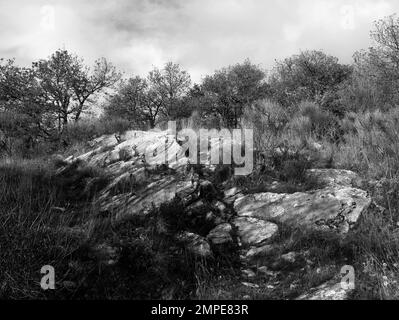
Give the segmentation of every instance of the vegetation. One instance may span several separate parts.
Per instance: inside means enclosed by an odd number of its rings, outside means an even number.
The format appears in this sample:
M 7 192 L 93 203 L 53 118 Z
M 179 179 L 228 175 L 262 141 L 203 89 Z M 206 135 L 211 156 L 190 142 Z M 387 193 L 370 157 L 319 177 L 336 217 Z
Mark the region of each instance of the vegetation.
M 384 211 L 375 208 L 361 222 L 358 230 L 344 243 L 291 230 L 281 234 L 281 253 L 291 250 L 308 249 L 319 258 L 318 265 L 300 275 L 302 288 L 319 283 L 337 270 L 323 269 L 315 275 L 315 271 L 330 264 L 329 256 L 348 257 L 359 272 L 354 298 L 398 298 L 399 294 L 396 283 L 399 272 L 398 248 L 399 198 L 399 111 L 398 107 L 399 63 L 399 20 L 395 15 L 376 22 L 372 35 L 374 46 L 365 51 L 357 52 L 351 65 L 340 64 L 337 58 L 318 51 L 305 51 L 277 63 L 270 74 L 248 60 L 216 71 L 203 79 L 202 83 L 191 85 L 190 75 L 179 65 L 169 62 L 161 69 L 155 68 L 144 78 L 136 76 L 121 80 L 121 74 L 105 59 L 98 60 L 92 69 L 85 66 L 83 60 L 65 50 L 58 50 L 47 59 L 34 62 L 31 68 L 18 68 L 13 60 L 0 60 L 0 146 L 3 159 L 0 168 L 0 298 L 52 298 L 51 294 L 38 290 L 39 269 L 42 265 L 52 263 L 56 268 L 63 285 L 56 298 L 180 298 L 217 297 L 219 286 L 230 287 L 230 295 L 220 295 L 227 298 L 242 297 L 243 293 L 234 291 L 232 283 L 236 276 L 234 266 L 223 266 L 230 277 L 216 282 L 218 261 L 199 261 L 188 255 L 185 247 L 176 247 L 173 235 L 185 221 L 180 218 L 179 203 L 169 203 L 154 211 L 146 221 L 135 218 L 113 225 L 106 219 L 97 225 L 69 232 L 78 226 L 84 226 L 96 212 L 96 197 L 107 181 L 107 174 L 78 162 L 60 172 L 56 164 L 48 159 L 49 154 L 70 155 L 77 149 L 87 147 L 86 142 L 104 134 L 112 134 L 132 129 L 154 128 L 169 120 L 187 121 L 191 127 L 232 128 L 253 128 L 256 160 L 254 173 L 244 178 L 233 178 L 227 173 L 220 183 L 242 185 L 248 192 L 271 191 L 292 193 L 316 188 L 304 173 L 309 168 L 340 168 L 353 170 L 362 176 L 364 185 Z M 115 270 L 99 264 L 89 246 L 94 242 L 120 249 L 122 262 Z M 99 106 L 100 97 L 104 100 L 99 117 L 90 117 L 90 107 Z M 287 289 L 284 298 L 295 296 L 297 289 Z M 259 298 L 276 298 L 276 294 L 260 293 Z M 95 182 L 86 189 L 88 179 Z

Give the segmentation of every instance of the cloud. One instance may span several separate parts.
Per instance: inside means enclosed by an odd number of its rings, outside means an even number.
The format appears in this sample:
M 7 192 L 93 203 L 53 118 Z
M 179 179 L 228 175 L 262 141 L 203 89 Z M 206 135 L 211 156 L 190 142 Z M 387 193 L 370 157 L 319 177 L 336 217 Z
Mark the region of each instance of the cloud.
M 103 55 L 128 74 L 144 74 L 154 66 L 160 66 L 169 60 L 176 61 L 191 73 L 194 80 L 199 81 L 202 76 L 224 66 L 242 61 L 247 57 L 266 68 L 271 68 L 276 58 L 280 59 L 305 49 L 322 49 L 326 52 L 337 56 L 344 62 L 350 62 L 354 51 L 370 46 L 369 33 L 373 21 L 396 12 L 399 8 L 396 0 L 252 0 L 130 0 L 108 1 L 17 0 L 0 3 L 0 57 L 15 57 L 18 63 L 27 64 L 34 60 L 47 57 L 58 48 L 66 48 L 79 54 L 89 63 Z

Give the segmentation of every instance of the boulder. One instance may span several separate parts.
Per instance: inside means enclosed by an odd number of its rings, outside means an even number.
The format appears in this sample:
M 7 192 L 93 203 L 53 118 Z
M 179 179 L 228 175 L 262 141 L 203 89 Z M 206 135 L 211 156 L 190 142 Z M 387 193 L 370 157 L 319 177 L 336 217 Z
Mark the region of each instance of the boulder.
M 208 241 L 215 245 L 219 245 L 233 242 L 232 235 L 231 237 L 232 230 L 232 226 L 228 223 L 218 225 L 215 229 L 211 230 L 207 237 Z
M 106 135 L 89 142 L 92 150 L 77 157 L 72 156 L 66 159 L 67 166 L 77 161 L 82 161 L 90 167 L 103 167 L 109 177 L 109 184 L 102 191 L 99 196 L 100 211 L 112 212 L 118 218 L 130 214 L 146 213 L 158 207 L 164 202 L 170 201 L 179 193 L 187 196 L 192 194 L 192 183 L 166 171 L 170 174 L 163 175 L 152 173 L 150 169 L 163 166 L 171 170 L 186 168 L 188 161 L 184 154 L 183 150 L 174 137 L 167 131 L 143 131 L 131 130 L 120 136 L 112 135 Z
M 234 207 L 239 216 L 244 217 L 253 217 L 259 219 L 268 220 L 272 219 L 275 221 L 296 227 L 301 226 L 311 229 L 326 230 L 334 230 L 340 234 L 344 234 L 348 232 L 358 220 L 361 215 L 370 205 L 371 199 L 366 191 L 350 187 L 344 187 L 335 186 L 309 192 L 302 192 L 290 194 L 262 193 L 242 196 L 235 201 Z
M 181 242 L 186 246 L 187 250 L 195 256 L 197 257 L 206 258 L 211 256 L 212 254 L 210 246 L 206 239 L 197 234 L 185 231 L 184 231 L 177 236 L 177 240 Z
M 273 238 L 277 234 L 278 230 L 278 226 L 273 223 L 249 217 L 237 217 L 233 222 L 238 231 L 238 235 L 241 239 L 241 243 L 245 246 L 250 246 L 259 245 Z

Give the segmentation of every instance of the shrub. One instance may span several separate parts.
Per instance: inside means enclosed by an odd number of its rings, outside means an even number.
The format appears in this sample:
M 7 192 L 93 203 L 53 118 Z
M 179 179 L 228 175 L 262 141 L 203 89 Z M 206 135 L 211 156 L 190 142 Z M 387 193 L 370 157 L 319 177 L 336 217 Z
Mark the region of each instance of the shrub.
M 328 138 L 334 141 L 340 138 L 340 133 L 338 119 L 331 113 L 320 108 L 318 104 L 312 102 L 304 101 L 299 106 L 299 110 L 298 112 L 299 116 L 307 117 L 311 125 L 311 130 L 312 134 L 314 134 L 316 138 L 320 139 L 324 138 Z
M 41 298 L 50 297 L 52 293 L 45 293 L 38 284 L 41 278 L 40 271 L 42 266 L 51 265 L 57 270 L 57 274 L 61 279 L 67 270 L 70 256 L 80 245 L 80 239 L 73 235 L 64 232 L 64 228 L 68 227 L 72 222 L 72 216 L 66 213 L 59 200 L 60 191 L 53 178 L 53 169 L 51 163 L 37 160 L 15 160 L 11 162 L 4 162 L 0 164 L 0 184 L 1 188 L 0 203 L 0 241 L 1 245 L 0 256 L 0 280 L 1 285 L 0 292 L 0 298 Z M 59 292 L 63 292 L 61 287 Z
M 81 142 L 87 142 L 93 139 L 107 134 L 122 133 L 128 130 L 133 128 L 132 123 L 127 120 L 120 118 L 98 118 L 100 119 L 88 120 L 81 120 L 77 122 L 70 123 L 65 131 L 64 139 L 68 141 L 69 144 L 75 144 Z

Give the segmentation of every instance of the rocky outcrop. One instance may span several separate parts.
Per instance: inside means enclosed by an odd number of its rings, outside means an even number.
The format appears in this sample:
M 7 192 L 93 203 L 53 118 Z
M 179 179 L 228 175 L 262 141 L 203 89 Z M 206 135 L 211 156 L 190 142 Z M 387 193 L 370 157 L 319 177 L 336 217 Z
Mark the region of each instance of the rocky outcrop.
M 104 136 L 89 142 L 92 150 L 77 157 L 68 157 L 66 162 L 83 161 L 90 166 L 104 168 L 110 177 L 110 182 L 102 191 L 99 197 L 100 210 L 110 212 L 113 217 L 120 218 L 127 214 L 144 214 L 165 202 L 170 201 L 178 194 L 183 194 L 187 195 L 194 191 L 195 187 L 190 179 L 183 175 L 188 161 L 184 155 L 181 147 L 169 132 L 146 131 L 128 131 L 117 139 L 115 135 Z
M 101 137 L 89 142 L 90 151 L 76 157 L 70 157 L 66 159 L 67 165 L 60 169 L 60 173 L 65 172 L 76 163 L 81 162 L 95 168 L 102 168 L 108 177 L 107 184 L 101 190 L 97 198 L 98 216 L 106 216 L 118 221 L 128 216 L 137 215 L 144 216 L 177 198 L 184 208 L 179 222 L 187 229 L 175 236 L 176 241 L 184 245 L 187 250 L 195 256 L 202 258 L 208 258 L 212 256 L 212 247 L 220 251 L 226 248 L 231 248 L 236 240 L 234 234 L 232 225 L 228 222 L 233 215 L 229 205 L 223 202 L 223 193 L 216 189 L 214 185 L 189 169 L 189 162 L 176 138 L 167 131 L 129 131 L 120 136 L 110 135 Z M 172 206 L 169 210 L 178 210 Z
M 221 190 L 190 168 L 188 160 L 176 138 L 168 132 L 149 131 L 129 131 L 119 137 L 113 135 L 105 136 L 90 142 L 91 151 L 79 156 L 66 159 L 71 165 L 77 160 L 105 170 L 109 178 L 105 187 L 101 190 L 97 200 L 100 213 L 106 213 L 107 217 L 118 220 L 130 215 L 138 215 L 142 217 L 177 198 L 183 208 L 177 218 L 181 220 L 184 230 L 179 230 L 174 239 L 185 246 L 188 252 L 198 258 L 208 259 L 220 254 L 236 254 L 241 264 L 243 285 L 248 288 L 257 289 L 262 285 L 255 282 L 258 276 L 275 281 L 280 272 L 288 272 L 292 269 L 309 267 L 306 257 L 296 252 L 281 251 L 278 243 L 281 230 L 285 227 L 307 229 L 318 232 L 332 231 L 339 237 L 345 237 L 355 225 L 361 216 L 370 207 L 371 199 L 367 192 L 359 188 L 361 181 L 355 173 L 346 170 L 324 169 L 307 170 L 307 177 L 318 183 L 319 189 L 291 194 L 272 192 L 249 194 L 237 187 Z M 347 297 L 346 292 L 341 289 L 336 281 L 328 282 L 302 295 L 297 299 L 342 299 Z M 93 249 L 93 254 L 105 265 L 112 265 L 118 262 L 118 252 L 104 244 Z M 267 284 L 268 290 L 279 285 L 273 282 Z M 211 174 L 215 168 L 209 165 Z M 248 277 L 252 283 L 247 282 Z
M 306 228 L 318 230 L 333 230 L 340 234 L 346 234 L 356 223 L 361 215 L 369 206 L 371 202 L 371 198 L 366 191 L 352 187 L 351 182 L 358 177 L 353 172 L 342 170 L 311 170 L 307 173 L 319 180 L 327 186 L 321 189 L 307 192 L 300 192 L 292 194 L 278 193 L 264 193 L 244 195 L 235 200 L 234 205 L 235 210 L 240 217 L 251 217 L 268 221 L 271 220 L 292 226 L 302 226 Z

